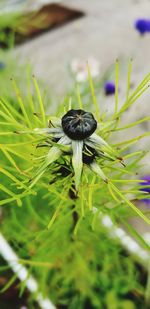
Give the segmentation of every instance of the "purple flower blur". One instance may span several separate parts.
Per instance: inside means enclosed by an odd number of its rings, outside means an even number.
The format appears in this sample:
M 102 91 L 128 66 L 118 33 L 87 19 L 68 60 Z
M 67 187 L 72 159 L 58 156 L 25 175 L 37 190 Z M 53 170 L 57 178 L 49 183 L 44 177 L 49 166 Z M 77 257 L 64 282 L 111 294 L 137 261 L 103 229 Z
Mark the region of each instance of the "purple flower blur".
M 150 20 L 147 20 L 147 32 L 150 32 Z
M 149 197 L 146 198 L 146 197 L 140 201 L 144 201 L 142 202 L 146 203 L 146 205 L 150 207 L 150 187 L 148 187 L 146 188 L 140 188 L 140 190 L 148 194 Z M 140 183 L 141 187 L 144 186 L 148 186 L 148 185 L 150 186 L 150 175 L 147 175 L 143 177 L 142 176 L 141 180 L 145 180 L 145 182 L 142 182 Z
M 115 92 L 115 85 L 113 81 L 106 81 L 104 85 L 105 96 L 106 95 L 113 95 Z
M 135 27 L 138 32 L 142 35 L 143 35 L 147 32 L 150 32 L 150 19 L 146 19 L 142 18 L 144 19 L 137 19 L 135 23 Z

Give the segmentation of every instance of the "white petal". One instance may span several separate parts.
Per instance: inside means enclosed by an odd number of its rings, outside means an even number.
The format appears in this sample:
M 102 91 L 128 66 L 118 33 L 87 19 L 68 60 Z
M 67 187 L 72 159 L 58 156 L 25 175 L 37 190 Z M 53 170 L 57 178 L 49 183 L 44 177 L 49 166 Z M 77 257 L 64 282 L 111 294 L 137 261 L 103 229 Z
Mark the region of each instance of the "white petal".
M 96 134 L 94 133 L 86 140 L 88 140 L 95 144 L 99 146 L 103 146 L 107 147 L 111 148 L 110 147 L 106 141 L 103 141 L 105 140 Z
M 107 153 L 105 153 L 107 152 L 103 150 L 105 149 L 102 150 L 98 148 L 95 148 L 94 144 L 87 139 L 87 140 L 84 141 L 85 145 L 90 146 L 90 147 L 95 149 L 97 153 L 97 156 L 102 157 L 109 160 L 113 160 L 113 161 L 117 158 Z
M 54 162 L 61 156 L 62 152 L 62 151 L 59 147 L 55 146 L 53 146 L 49 151 L 44 162 L 43 163 L 37 171 L 33 178 L 34 178 L 30 186 L 30 188 L 37 182 L 46 170 L 49 165 Z M 57 144 L 64 145 L 68 145 L 70 144 L 70 140 L 65 134 L 59 141 Z
M 107 178 L 100 167 L 99 166 L 96 162 L 92 162 L 94 163 L 90 164 L 90 168 L 91 168 L 93 172 L 100 176 L 102 179 L 102 181 L 103 179 L 106 183 L 108 179 Z
M 56 146 L 53 146 L 49 151 L 46 158 L 45 163 L 48 166 L 49 165 L 58 159 L 62 152 L 60 148 Z M 64 135 L 58 142 L 57 144 L 64 145 L 69 145 L 70 143 L 70 139 L 66 136 Z
M 75 177 L 75 183 L 76 189 L 78 189 L 80 182 L 83 165 L 82 156 L 83 145 L 83 141 L 76 140 L 78 141 L 72 141 L 72 148 L 73 152 L 72 163 L 74 169 Z
M 63 132 L 63 135 L 57 143 L 57 146 L 56 147 L 65 152 L 70 152 L 71 150 L 71 141 Z M 58 135 L 57 133 L 57 135 L 56 138 Z
M 34 179 L 31 184 L 30 187 L 31 188 L 32 188 L 34 184 L 38 181 L 46 170 L 48 166 L 59 158 L 62 153 L 62 151 L 57 147 L 55 146 L 51 148 L 48 153 L 44 162 L 43 163 L 37 171 L 33 178 Z
M 89 141 L 93 143 L 93 148 L 97 149 L 98 150 L 102 150 L 104 151 L 111 156 L 111 157 L 114 161 L 118 155 L 116 151 L 114 151 L 114 149 L 110 146 L 109 145 L 104 139 L 97 135 L 98 134 L 93 133 L 89 138 L 87 138 L 85 142 L 87 141 L 87 142 Z
M 66 137 L 68 136 L 63 133 L 63 137 L 58 141 L 58 144 L 67 145 L 71 144 L 71 139 L 68 137 Z
M 35 128 L 33 132 L 33 133 L 40 134 L 48 134 L 59 133 L 63 133 L 63 130 L 60 128 Z
M 52 137 L 57 138 L 58 138 L 58 139 L 63 137 L 64 136 L 64 132 L 60 133 L 54 133 L 53 132 Z
M 63 130 L 60 128 L 36 128 L 32 130 L 21 131 L 17 131 L 17 133 L 22 134 L 52 134 L 50 135 L 57 134 L 64 134 Z

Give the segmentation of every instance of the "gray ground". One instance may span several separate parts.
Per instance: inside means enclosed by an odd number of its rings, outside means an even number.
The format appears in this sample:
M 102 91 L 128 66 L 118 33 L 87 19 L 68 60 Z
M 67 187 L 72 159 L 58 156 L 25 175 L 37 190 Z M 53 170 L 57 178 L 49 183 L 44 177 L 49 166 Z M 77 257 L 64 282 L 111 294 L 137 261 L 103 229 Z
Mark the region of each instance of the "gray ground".
M 91 55 L 95 57 L 100 61 L 102 73 L 114 62 L 116 58 L 120 57 L 125 67 L 127 59 L 131 57 L 134 59 L 134 82 L 139 81 L 150 69 L 149 57 L 150 51 L 150 34 L 140 38 L 138 34 L 133 28 L 133 24 L 136 18 L 141 17 L 148 17 L 148 13 L 150 10 L 150 1 L 146 0 L 125 0 L 127 1 L 115 0 L 104 1 L 102 0 L 65 0 L 61 3 L 67 6 L 79 9 L 85 13 L 85 17 L 72 22 L 62 27 L 47 33 L 17 48 L 21 58 L 27 59 L 33 64 L 34 68 L 35 74 L 42 78 L 50 87 L 54 87 L 60 96 L 65 90 L 68 85 L 68 73 L 65 66 L 75 57 L 81 57 L 86 60 Z

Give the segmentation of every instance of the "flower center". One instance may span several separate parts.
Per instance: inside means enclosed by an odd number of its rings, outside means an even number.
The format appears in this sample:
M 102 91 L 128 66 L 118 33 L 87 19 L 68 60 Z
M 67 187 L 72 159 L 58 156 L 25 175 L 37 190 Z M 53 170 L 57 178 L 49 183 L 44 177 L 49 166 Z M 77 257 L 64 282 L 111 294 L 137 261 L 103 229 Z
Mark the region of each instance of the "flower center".
M 70 109 L 62 118 L 62 127 L 65 134 L 70 138 L 74 140 L 82 140 L 88 137 L 96 130 L 97 126 L 97 122 L 92 114 L 83 110 L 78 110 Z

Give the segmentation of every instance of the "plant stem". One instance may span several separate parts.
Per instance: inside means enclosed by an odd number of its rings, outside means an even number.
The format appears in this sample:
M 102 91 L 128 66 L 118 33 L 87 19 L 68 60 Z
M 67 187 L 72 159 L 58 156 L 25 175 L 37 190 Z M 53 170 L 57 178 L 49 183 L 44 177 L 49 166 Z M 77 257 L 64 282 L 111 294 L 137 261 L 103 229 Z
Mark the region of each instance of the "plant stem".
M 77 211 L 75 209 L 76 207 L 75 202 L 72 206 L 73 212 L 72 211 L 73 225 L 71 231 L 74 231 L 74 229 L 78 221 L 79 216 L 78 215 Z M 69 196 L 71 200 L 75 201 L 78 197 L 78 196 L 74 183 L 71 188 L 69 190 Z
M 145 309 L 149 309 L 150 307 L 150 257 L 149 255 L 148 268 L 148 273 L 147 282 L 145 294 L 145 305 L 146 305 Z

